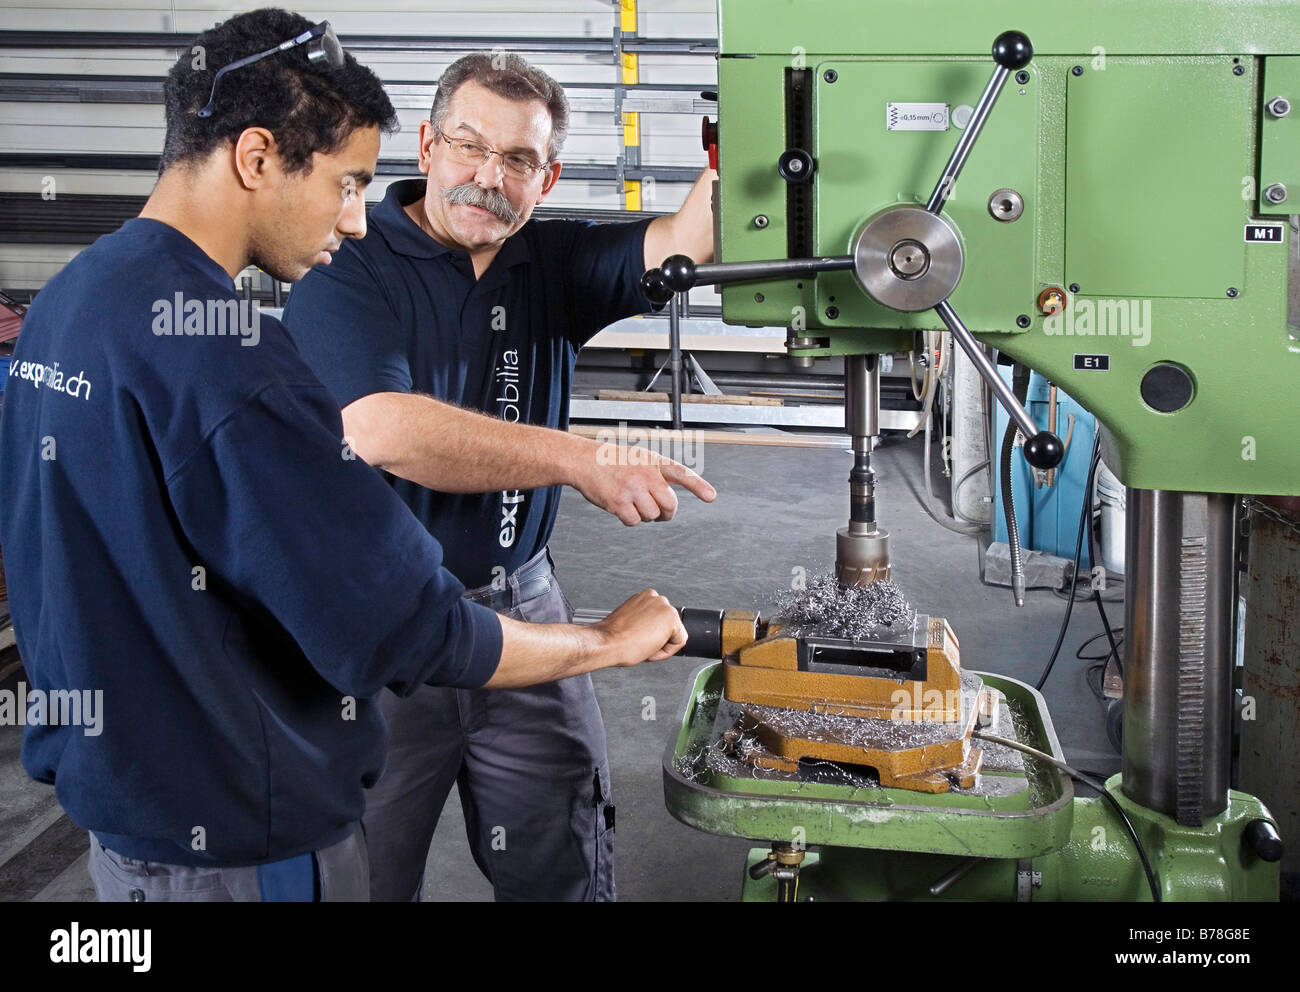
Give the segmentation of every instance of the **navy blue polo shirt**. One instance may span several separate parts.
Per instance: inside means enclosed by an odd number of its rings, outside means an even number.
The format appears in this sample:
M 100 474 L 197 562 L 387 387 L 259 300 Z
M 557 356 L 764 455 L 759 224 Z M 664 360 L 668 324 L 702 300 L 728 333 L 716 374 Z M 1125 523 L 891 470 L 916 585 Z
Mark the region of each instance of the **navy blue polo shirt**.
M 447 248 L 427 235 L 402 207 L 423 195 L 427 184 L 421 179 L 395 182 L 370 213 L 366 238 L 347 241 L 329 266 L 313 269 L 292 291 L 283 317 L 305 358 L 343 407 L 364 396 L 380 392 L 418 392 L 507 420 L 566 430 L 573 370 L 579 348 L 607 324 L 650 309 L 640 289 L 646 221 L 601 224 L 564 220 L 531 220 L 506 241 L 488 269 L 476 281 L 468 252 Z M 393 488 L 443 546 L 446 566 L 469 588 L 490 584 L 495 565 L 513 571 L 546 546 L 556 515 L 561 487 L 469 495 L 439 493 L 390 475 Z
M 440 565 L 441 549 L 382 480 L 343 445 L 339 407 L 303 361 L 281 323 L 240 303 L 229 276 L 191 240 L 158 220 L 134 219 L 81 253 L 44 287 L 27 315 L 12 362 L 0 432 L 0 536 L 18 645 L 27 672 L 26 699 L 64 699 L 58 719 L 52 706 L 24 708 L 23 766 L 34 779 L 51 783 L 70 818 L 124 856 L 170 863 L 233 866 L 288 858 L 341 840 L 363 814 L 364 791 L 382 771 L 387 743 L 383 717 L 370 699 L 386 686 L 405 694 L 424 682 L 476 687 L 491 677 L 499 661 L 502 632 L 493 612 L 462 600 L 463 586 Z

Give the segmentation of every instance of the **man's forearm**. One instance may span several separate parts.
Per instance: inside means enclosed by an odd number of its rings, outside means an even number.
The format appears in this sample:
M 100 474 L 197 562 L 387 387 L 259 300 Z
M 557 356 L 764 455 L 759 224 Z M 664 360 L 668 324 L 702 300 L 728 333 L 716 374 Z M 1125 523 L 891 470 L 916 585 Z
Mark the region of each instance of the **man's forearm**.
M 644 244 L 644 261 L 646 268 L 656 268 L 671 254 L 685 254 L 697 262 L 712 262 L 714 249 L 712 199 L 712 185 L 717 176 L 716 172 L 706 169 L 697 180 L 682 206 L 675 214 L 658 218 L 648 226 Z
M 513 424 L 419 394 L 380 393 L 360 398 L 343 411 L 345 438 L 355 453 L 367 463 L 433 490 L 452 493 L 475 493 L 573 484 L 578 464 L 585 460 L 595 461 L 597 443 L 562 431 L 525 424 Z
M 502 630 L 502 650 L 497 669 L 484 687 L 492 689 L 515 688 L 579 675 L 606 668 L 632 666 L 648 660 L 657 661 L 675 654 L 686 643 L 686 632 L 676 611 L 666 599 L 652 590 L 645 590 L 630 599 L 596 624 L 585 627 L 569 624 L 533 624 L 498 615 Z
M 484 687 L 495 689 L 519 688 L 588 673 L 600 667 L 599 635 L 593 628 L 567 624 L 530 624 L 501 617 L 503 636 L 501 660 L 495 673 Z

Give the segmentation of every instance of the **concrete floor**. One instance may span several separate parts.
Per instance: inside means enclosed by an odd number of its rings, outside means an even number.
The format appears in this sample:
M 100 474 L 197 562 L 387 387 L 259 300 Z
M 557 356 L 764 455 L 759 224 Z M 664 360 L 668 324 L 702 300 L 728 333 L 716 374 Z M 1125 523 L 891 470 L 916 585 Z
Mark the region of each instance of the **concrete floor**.
M 796 567 L 813 574 L 830 569 L 834 556 L 834 532 L 846 519 L 850 455 L 841 449 L 712 444 L 703 447 L 695 467 L 720 491 L 716 503 L 707 506 L 686 495 L 674 522 L 629 528 L 570 492 L 563 501 L 552 545 L 561 581 L 576 608 L 608 610 L 643 587 L 653 586 L 675 604 L 712 608 L 763 608 L 775 593 L 789 588 Z M 607 727 L 617 816 L 617 885 L 622 900 L 737 900 L 748 841 L 704 835 L 675 821 L 663 806 L 661 761 L 679 714 L 688 678 L 701 660 L 675 657 L 664 662 L 596 674 L 595 684 Z M 894 577 L 919 611 L 947 617 L 961 642 L 962 664 L 1035 682 L 1055 637 L 1065 603 L 1049 591 L 1032 591 L 1023 610 L 1014 608 L 1009 590 L 979 583 L 976 540 L 950 533 L 926 516 L 908 487 L 921 488 L 921 438 L 889 440 L 876 453 L 881 522 L 891 533 Z M 0 742 L 0 901 L 94 899 L 85 868 L 86 836 L 62 818 L 51 788 L 28 781 L 18 762 L 19 728 L 2 727 Z M 1088 689 L 1074 651 L 1083 640 L 1102 630 L 1094 608 L 1079 608 L 1045 695 L 1067 759 L 1079 767 L 1106 775 L 1118 769 L 1118 759 L 1106 740 L 1103 709 Z M 430 899 L 489 900 L 492 892 L 469 856 L 458 798 L 452 792 L 431 848 L 424 896 Z M 643 719 L 647 697 L 654 702 L 655 720 Z M 1111 606 L 1111 624 L 1122 623 L 1122 607 Z
M 53 788 L 31 781 L 18 762 L 22 728 L 3 725 L 0 729 L 0 902 L 29 901 L 93 901 L 95 897 L 87 871 L 87 834 L 68 821 L 56 799 Z M 7 661 L 0 663 L 0 688 L 13 690 L 23 674 Z M 5 659 L 14 658 L 11 650 Z

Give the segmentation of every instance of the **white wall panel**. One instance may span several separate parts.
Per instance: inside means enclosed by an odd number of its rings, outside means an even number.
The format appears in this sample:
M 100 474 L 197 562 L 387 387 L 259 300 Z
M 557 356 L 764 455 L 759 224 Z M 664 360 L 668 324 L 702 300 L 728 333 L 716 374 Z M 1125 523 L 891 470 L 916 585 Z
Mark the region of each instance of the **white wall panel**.
M 317 0 L 310 4 L 290 4 L 290 8 L 311 19 L 329 19 L 339 34 L 422 34 L 605 37 L 612 32 L 617 9 L 601 0 L 482 2 L 468 8 L 459 0 L 390 0 L 371 8 L 359 8 L 354 0 Z M 121 4 L 106 0 L 97 3 L 84 0 L 31 0 L 5 7 L 5 27 L 9 30 L 69 30 L 197 33 L 246 9 L 250 6 L 161 0 L 151 3 L 134 0 Z M 643 0 L 638 6 L 640 35 L 667 38 L 704 38 L 716 36 L 714 4 L 708 0 Z
M 10 287 L 23 288 L 40 288 L 81 250 L 83 246 L 31 245 L 14 245 L 0 243 L 0 277 L 0 284 Z
M 562 159 L 566 163 L 611 166 L 623 151 L 622 127 L 614 112 L 613 84 L 622 77 L 611 50 L 618 6 L 602 0 L 493 0 L 469 5 L 460 0 L 387 0 L 368 8 L 352 0 L 324 0 L 292 8 L 313 20 L 329 18 L 340 35 L 465 36 L 491 41 L 496 38 L 578 38 L 611 46 L 596 53 L 518 52 L 568 87 L 576 106 Z M 0 151 L 14 153 L 158 155 L 166 133 L 162 109 L 159 104 L 22 102 L 0 102 Z M 4 6 L 2 30 L 197 33 L 251 6 L 189 0 L 22 0 Z M 676 113 L 641 112 L 641 165 L 653 178 L 655 168 L 702 169 L 706 161 L 699 144 L 698 90 L 716 87 L 716 64 L 711 56 L 673 53 L 639 56 L 641 84 L 691 86 L 691 90 L 671 96 Z M 427 116 L 439 74 L 460 54 L 412 49 L 355 52 L 388 84 L 403 130 L 385 139 L 380 157 L 415 162 L 419 121 Z M 164 77 L 180 53 L 175 49 L 32 49 L 0 49 L 0 73 L 23 75 Z M 39 193 L 45 176 L 54 171 L 59 195 L 146 195 L 157 179 L 152 172 L 0 168 L 0 192 Z M 639 36 L 712 40 L 717 35 L 714 0 L 639 0 Z M 5 245 L 0 231 L 0 287 L 36 288 L 76 251 L 59 246 Z M 579 180 L 569 173 L 546 200 L 547 207 L 617 210 L 622 207 L 622 193 L 615 182 Z M 685 183 L 659 179 L 645 188 L 645 210 L 676 210 L 689 188 Z M 366 198 L 378 200 L 391 177 L 380 177 Z
M 54 178 L 53 195 L 104 195 L 147 196 L 154 187 L 156 177 L 153 173 L 101 170 L 0 169 L 0 190 L 16 192 L 39 193 L 47 186 L 46 177 Z

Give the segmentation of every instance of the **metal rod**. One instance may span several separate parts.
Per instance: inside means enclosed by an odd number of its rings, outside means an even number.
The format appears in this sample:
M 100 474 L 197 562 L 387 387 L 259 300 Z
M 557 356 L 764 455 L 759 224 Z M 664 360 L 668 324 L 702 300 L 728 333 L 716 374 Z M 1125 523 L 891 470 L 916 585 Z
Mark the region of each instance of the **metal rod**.
M 18 152 L 0 151 L 0 168 L 32 168 L 100 169 L 157 172 L 160 156 L 144 154 L 39 152 Z M 643 165 L 625 168 L 626 178 L 634 180 L 653 178 L 660 183 L 692 183 L 698 178 L 699 169 L 694 167 Z M 577 163 L 564 170 L 565 179 L 589 181 L 614 181 L 618 175 L 616 165 Z M 377 176 L 420 176 L 416 161 L 380 158 L 377 167 Z M 621 212 L 625 218 L 639 216 L 634 212 Z M 654 212 L 641 212 L 646 216 Z
M 0 228 L 7 243 L 86 244 L 104 234 L 112 233 L 128 220 L 137 217 L 148 197 L 142 196 L 103 194 L 76 194 L 60 192 L 56 200 L 43 201 L 39 192 L 21 193 L 0 191 Z M 659 216 L 653 212 L 579 208 L 550 208 L 542 206 L 535 209 L 532 216 L 538 219 L 556 217 L 618 222 Z M 111 163 L 101 160 L 68 166 L 79 168 L 118 168 L 156 172 L 156 156 L 151 164 L 132 160 Z M 720 307 L 700 305 L 694 308 L 694 317 L 705 317 L 721 313 Z M 27 161 L 20 168 L 63 168 L 67 162 L 49 162 L 35 165 Z M 12 167 L 5 154 L 0 151 L 0 168 Z M 637 170 L 629 170 L 629 177 L 635 177 Z M 676 180 L 664 179 L 663 183 Z
M 941 896 L 945 891 L 978 865 L 982 863 L 983 859 L 977 858 L 970 858 L 953 868 L 930 885 L 929 891 L 932 896 Z
M 862 447 L 869 453 L 870 443 L 862 444 L 862 440 L 879 434 L 879 362 L 870 360 L 873 356 L 863 354 L 845 356 L 846 432 L 853 438 L 855 448 Z
M 936 311 L 952 334 L 953 338 L 962 349 L 1016 424 L 1026 441 L 1040 433 L 1031 417 L 1002 378 L 947 300 L 935 307 Z
M 1010 73 L 1009 69 L 998 65 L 983 92 L 964 131 L 927 203 L 926 209 L 931 213 L 938 214 L 949 196 L 982 128 Z
M 673 429 L 678 430 L 682 429 L 682 363 L 680 325 L 680 298 L 682 294 L 674 294 L 669 303 L 669 336 L 670 348 L 669 365 L 671 389 L 670 405 Z
M 782 259 L 762 261 L 727 263 L 706 263 L 695 266 L 695 285 L 716 285 L 726 283 L 804 275 L 814 275 L 820 272 L 847 270 L 854 268 L 854 256 L 847 255 L 804 259 Z
M 1058 388 L 1055 383 L 1049 383 L 1048 419 L 1048 431 L 1056 434 L 1057 428 Z M 1050 468 L 1045 473 L 1047 487 L 1054 486 L 1056 468 Z
M 807 373 L 789 374 L 785 376 L 724 372 L 713 372 L 710 377 L 720 387 L 728 387 L 770 390 L 801 390 L 820 391 L 838 396 L 843 395 L 843 382 L 840 376 Z M 900 390 L 906 390 L 911 388 L 900 382 L 892 384 Z

